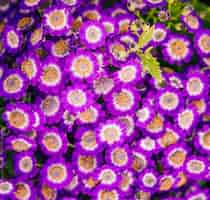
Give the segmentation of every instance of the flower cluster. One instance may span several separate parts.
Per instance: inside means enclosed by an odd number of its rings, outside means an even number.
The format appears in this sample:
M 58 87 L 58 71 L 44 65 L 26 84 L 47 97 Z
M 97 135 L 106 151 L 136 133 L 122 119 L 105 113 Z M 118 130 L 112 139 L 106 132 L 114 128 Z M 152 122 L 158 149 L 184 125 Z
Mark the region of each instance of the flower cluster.
M 1 119 L 0 123 L 2 143 L 1 160 L 0 199 L 33 200 L 72 200 L 83 199 L 112 200 L 147 200 L 155 198 L 167 199 L 209 200 L 210 192 L 200 185 L 210 181 L 210 111 L 209 107 L 210 75 L 208 65 L 210 65 L 210 30 L 205 27 L 203 21 L 193 8 L 184 7 L 178 18 L 182 27 L 180 31 L 169 23 L 172 16 L 166 14 L 172 2 L 164 0 L 124 0 L 108 8 L 104 8 L 104 0 L 13 0 L 0 3 L 0 73 Z M 147 42 L 143 41 L 142 52 L 152 48 L 151 55 L 156 57 L 161 67 L 161 83 L 145 71 L 144 63 L 138 52 L 138 45 L 144 37 L 137 38 L 145 32 L 145 25 L 142 20 L 147 20 L 152 13 L 156 13 L 156 22 L 154 22 L 152 36 Z M 152 62 L 148 59 L 149 66 L 152 70 Z

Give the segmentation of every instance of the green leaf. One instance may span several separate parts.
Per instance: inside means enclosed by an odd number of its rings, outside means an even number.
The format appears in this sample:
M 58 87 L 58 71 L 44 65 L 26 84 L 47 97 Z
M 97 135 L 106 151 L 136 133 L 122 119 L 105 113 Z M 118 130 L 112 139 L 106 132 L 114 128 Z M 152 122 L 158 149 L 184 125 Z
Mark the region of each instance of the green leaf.
M 145 45 L 149 43 L 153 36 L 154 30 L 155 29 L 154 26 L 152 26 L 150 27 L 149 25 L 145 24 L 143 24 L 143 31 L 139 38 L 138 44 L 138 48 L 140 48 L 140 49 L 144 47 Z
M 139 53 L 139 55 L 141 59 L 143 66 L 143 71 L 147 72 L 154 78 L 159 82 L 162 82 L 163 78 L 162 80 L 162 75 L 159 62 L 158 62 L 156 58 L 152 56 L 151 51 L 152 48 L 150 47 L 143 53 Z

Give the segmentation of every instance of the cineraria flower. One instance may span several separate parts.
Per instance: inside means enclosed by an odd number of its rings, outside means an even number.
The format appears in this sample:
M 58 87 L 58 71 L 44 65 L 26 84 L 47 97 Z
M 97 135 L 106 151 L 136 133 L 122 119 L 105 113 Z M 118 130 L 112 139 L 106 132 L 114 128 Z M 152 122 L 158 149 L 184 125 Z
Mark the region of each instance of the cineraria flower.
M 58 194 L 57 190 L 51 187 L 46 184 L 42 184 L 40 188 L 39 194 L 42 198 L 47 199 L 56 200 L 57 196 L 57 192 Z
M 101 18 L 102 17 L 100 11 L 101 13 L 100 6 L 89 6 L 85 8 L 84 9 L 81 14 L 85 19 L 92 21 L 99 21 Z
M 140 175 L 139 180 L 141 181 L 141 185 L 147 189 L 153 191 L 151 192 L 155 192 L 156 188 L 155 187 L 157 186 L 158 182 L 158 175 L 152 170 L 146 169 L 148 170 L 146 170 Z
M 208 90 L 207 86 L 206 84 L 208 80 L 207 79 L 205 75 L 196 71 L 191 73 L 187 76 L 187 79 L 185 83 L 185 89 L 187 93 L 190 98 L 198 98 L 205 97 L 205 95 Z
M 60 64 L 56 60 L 51 57 L 49 57 L 43 64 L 41 68 L 41 72 L 39 80 L 39 84 L 38 87 L 39 87 L 41 91 L 46 92 L 56 92 L 60 90 L 62 82 L 62 70 Z
M 113 18 L 106 16 L 107 17 L 102 17 L 101 22 L 104 27 L 105 30 L 107 35 L 110 35 L 115 33 L 118 32 L 118 26 L 116 21 L 115 18 Z
M 98 130 L 98 134 L 97 135 L 99 139 L 99 141 L 108 145 L 113 145 L 117 143 L 122 143 L 125 135 L 125 129 L 119 122 L 115 121 L 106 121 L 106 122 L 101 124 Z
M 75 151 L 73 155 L 73 160 L 77 169 L 78 174 L 82 176 L 89 174 L 91 174 L 96 170 L 99 165 L 99 160 L 97 156 L 98 155 L 93 155 L 89 153 L 81 152 L 79 152 Z
M 96 177 L 97 179 L 100 183 L 100 185 L 103 185 L 105 189 L 106 188 L 112 188 L 118 185 L 119 179 L 118 172 L 115 168 L 110 165 L 105 165 L 101 167 L 100 168 L 96 173 Z
M 21 175 L 24 176 L 29 177 L 29 178 L 34 176 L 36 172 L 36 168 L 35 166 L 36 162 L 34 158 L 34 155 L 32 153 L 24 152 L 25 153 L 21 153 L 15 156 L 15 171 L 17 175 Z
M 136 90 L 129 86 L 127 87 L 120 87 L 115 90 L 110 94 L 108 94 L 105 100 L 107 104 L 108 110 L 114 115 L 118 115 L 119 113 L 123 114 L 125 113 L 129 113 L 133 112 L 136 108 L 138 104 L 137 104 L 139 97 L 138 92 L 137 94 Z
M 34 31 L 30 33 L 29 42 L 29 43 L 32 47 L 36 47 L 38 46 L 43 42 L 44 38 L 44 28 L 41 26 L 37 26 L 39 27 L 35 27 L 37 28 L 33 30 Z
M 71 86 L 67 88 L 66 89 L 63 93 L 62 98 L 62 102 L 65 109 L 68 109 L 75 112 L 77 111 L 81 111 L 86 108 L 93 103 L 93 98 L 90 92 L 85 86 L 81 84 L 77 86 L 75 85 Z
M 132 190 L 131 187 L 133 184 L 135 180 L 134 174 L 131 170 L 127 170 L 127 169 L 125 170 L 120 173 L 120 177 L 119 186 L 118 186 L 120 190 L 124 193 L 128 194 L 131 193 Z
M 177 188 L 179 188 L 187 184 L 188 180 L 188 178 L 185 172 L 181 170 L 182 171 L 178 171 L 176 174 L 176 179 L 177 179 L 174 187 Z
M 67 150 L 68 141 L 66 136 L 65 133 L 59 131 L 58 129 L 54 128 L 48 128 L 50 129 L 44 128 L 44 129 L 40 131 L 42 131 L 42 133 L 39 138 L 39 143 L 41 147 L 41 150 L 47 155 L 56 155 L 65 153 Z
M 158 107 L 162 112 L 170 115 L 177 111 L 178 107 L 182 104 L 179 91 L 168 87 L 163 90 L 160 90 L 158 95 L 157 101 L 157 105 Z
M 149 164 L 149 160 L 145 155 L 145 153 L 143 153 L 133 150 L 132 153 L 132 160 L 131 164 L 132 168 L 134 171 L 139 173 L 143 171 L 148 165 Z
M 33 122 L 34 122 L 34 118 L 32 114 L 29 106 L 25 104 L 19 103 L 15 104 L 10 104 L 6 106 L 6 109 L 3 116 L 8 126 L 9 127 L 17 131 L 27 131 L 31 130 Z
M 166 148 L 172 145 L 177 143 L 179 141 L 181 133 L 180 135 L 180 133 L 179 129 L 170 124 L 166 124 L 165 127 L 165 129 L 163 133 L 158 139 L 158 143 L 162 148 Z
M 16 53 L 20 48 L 22 44 L 22 36 L 20 32 L 16 30 L 12 27 L 6 27 L 5 31 L 4 32 L 3 39 L 2 37 L 4 46 L 9 52 L 13 53 Z
M 15 184 L 13 195 L 15 199 L 20 200 L 27 200 L 32 199 L 32 195 L 33 197 L 37 196 L 35 195 L 33 185 L 29 182 L 24 181 L 20 180 L 21 181 L 16 181 Z
M 93 49 L 100 47 L 103 45 L 104 45 L 106 36 L 105 28 L 98 22 L 94 21 L 88 21 L 83 24 L 80 30 L 80 37 L 81 41 L 85 46 L 90 48 Z
M 193 52 L 191 48 L 191 44 L 189 39 L 185 36 L 175 35 L 177 34 L 170 34 L 166 42 L 163 43 L 163 48 L 162 53 L 167 61 L 171 64 L 181 64 L 189 62 L 191 59 Z
M 77 113 L 77 123 L 80 124 L 95 124 L 98 120 L 99 122 L 99 119 L 103 118 L 104 112 L 101 108 L 101 107 L 96 104 L 95 105 L 91 105 L 83 109 Z M 88 94 L 89 98 L 91 97 Z
M 135 114 L 136 116 L 136 125 L 140 127 L 144 127 L 151 122 L 154 116 L 154 112 L 150 104 L 149 103 L 145 103 L 140 107 L 142 108 L 137 109 Z
M 13 183 L 7 180 L 1 180 L 0 183 L 0 197 L 5 198 L 10 197 L 8 196 L 12 196 L 12 193 L 14 189 L 14 187 Z
M 181 20 L 186 27 L 189 32 L 195 33 L 200 29 L 202 28 L 202 24 L 203 25 L 201 20 L 199 16 L 196 16 L 198 15 L 194 12 L 189 12 L 191 13 L 181 15 Z
M 77 0 L 58 0 L 59 3 L 63 3 L 64 5 L 72 7 L 78 5 L 79 3 L 79 1 Z
M 162 192 L 167 191 L 173 188 L 175 183 L 175 177 L 172 176 L 174 175 L 166 174 L 162 176 L 161 176 L 159 180 L 159 185 L 158 183 L 159 187 L 159 191 Z
M 80 148 L 88 152 L 93 152 L 95 153 L 99 146 L 96 135 L 96 131 L 94 129 L 90 128 L 81 128 L 81 130 L 80 128 L 76 134 L 76 137 L 78 141 L 78 146 L 79 144 Z
M 6 139 L 5 143 L 6 147 L 6 149 L 11 150 L 12 150 L 19 153 L 22 152 L 28 152 L 26 151 L 34 152 L 32 151 L 36 150 L 36 146 L 37 146 L 34 140 L 31 139 L 24 135 L 20 135 L 18 136 L 11 136 L 7 138 Z
M 137 148 L 138 148 L 142 151 L 144 151 L 150 153 L 155 153 L 153 152 L 157 151 L 157 145 L 156 140 L 155 140 L 148 136 L 145 137 L 141 139 L 140 140 L 138 143 Z
M 184 86 L 182 78 L 180 75 L 181 74 L 173 73 L 171 74 L 167 74 L 166 77 L 167 82 L 171 85 L 170 86 L 176 89 L 180 89 L 184 88 Z
M 94 55 L 90 52 L 80 50 L 75 54 L 73 54 L 69 56 L 66 60 L 66 71 L 68 74 L 69 72 L 71 77 L 74 81 L 74 79 L 79 80 L 86 80 L 91 81 L 95 78 L 98 68 L 97 61 Z
M 77 195 L 80 191 L 80 187 L 81 187 L 80 183 L 79 176 L 77 173 L 73 172 L 73 176 L 71 180 L 70 181 L 66 187 L 65 185 L 64 189 L 67 191 L 69 191 L 72 193 L 70 194 Z
M 68 40 L 60 39 L 55 42 L 53 42 L 50 44 L 51 54 L 56 57 L 61 58 L 62 58 L 68 55 L 69 53 L 69 49 L 70 49 L 69 45 L 69 41 Z
M 156 113 L 158 114 L 155 114 L 151 121 L 147 124 L 145 128 L 147 129 L 145 130 L 153 135 L 151 136 L 156 136 L 156 137 L 160 135 L 163 132 L 164 128 L 165 119 L 163 115 L 160 115 L 160 113 Z
M 62 113 L 61 106 L 61 101 L 59 96 L 47 95 L 46 97 L 40 100 L 39 105 L 40 108 L 42 113 L 43 113 L 46 118 L 47 122 L 46 120 L 47 123 L 52 123 L 56 121 L 59 121 L 61 117 Z
M 64 124 L 60 125 L 64 128 L 67 128 L 69 132 L 70 131 L 71 131 L 72 128 L 75 122 L 76 118 L 75 114 L 74 114 L 70 112 L 68 111 L 70 110 L 64 110 L 62 117 L 62 123 Z
M 103 200 L 107 199 L 114 200 L 118 200 L 122 199 L 119 197 L 121 196 L 119 191 L 115 189 L 105 189 L 102 185 L 100 188 L 99 186 L 96 192 L 94 192 L 95 196 L 93 199 L 94 200 Z
M 198 190 L 193 191 L 184 198 L 187 198 L 187 200 L 208 200 L 209 199 L 209 195 L 203 190 L 202 190 L 196 189 Z
M 118 168 L 126 168 L 131 165 L 130 161 L 131 163 L 130 151 L 129 146 L 125 145 L 121 146 L 116 145 L 113 147 L 111 147 L 110 151 L 109 149 L 106 155 L 106 161 L 112 165 Z
M 207 109 L 207 103 L 205 99 L 206 98 L 201 98 L 203 99 L 195 99 L 190 102 L 190 104 L 194 106 L 196 110 L 196 112 L 200 115 L 204 115 L 202 114 L 206 113 Z
M 124 84 L 125 85 L 135 83 L 141 79 L 141 74 L 140 67 L 141 69 L 140 63 L 129 61 L 130 62 L 123 63 L 119 71 L 117 71 L 115 77 L 117 82 L 120 82 L 120 84 Z
M 206 153 L 210 154 L 210 127 L 206 126 L 203 129 L 198 131 L 196 137 L 194 141 L 195 141 L 195 143 L 196 147 L 205 153 Z
M 2 79 L 0 83 L 0 92 L 1 96 L 6 98 L 9 99 L 11 98 L 18 99 L 23 96 L 26 90 L 27 86 L 27 82 L 25 77 L 23 73 L 20 71 L 16 69 L 17 70 L 7 70 L 2 78 Z
M 127 33 L 125 33 L 119 36 L 119 40 L 127 45 L 131 50 L 132 52 L 132 48 L 134 50 L 138 42 L 138 37 L 136 35 L 129 32 Z
M 67 8 L 63 7 L 52 7 L 48 9 L 44 15 L 44 23 L 48 31 L 52 36 L 55 35 L 65 35 L 69 28 L 71 21 L 72 20 L 69 12 Z
M 61 158 L 54 158 L 56 159 L 51 159 L 46 162 L 42 169 L 42 175 L 43 183 L 45 183 L 50 186 L 54 188 L 61 188 L 66 187 L 72 177 L 72 172 L 67 168 L 69 168 L 67 163 Z
M 21 71 L 26 75 L 27 79 L 31 81 L 34 86 L 37 82 L 37 80 L 40 75 L 40 62 L 36 55 L 32 53 L 29 53 L 29 54 L 22 57 L 19 62 L 20 64 Z
M 183 167 L 188 154 L 187 149 L 182 146 L 184 145 L 172 145 L 165 153 L 165 159 L 166 165 L 168 165 L 176 169 Z
M 29 30 L 32 26 L 33 24 L 34 26 L 35 18 L 36 17 L 27 15 L 25 16 L 18 18 L 17 26 L 17 30 L 20 31 L 24 31 Z
M 122 33 L 127 33 L 129 31 L 131 23 L 132 23 L 133 17 L 132 15 L 124 15 L 117 17 L 117 23 L 119 28 L 119 32 Z
M 206 29 L 202 29 L 198 31 L 197 31 L 194 38 L 194 43 L 196 51 L 202 56 L 209 56 L 210 54 L 210 44 L 209 46 L 210 40 L 210 30 Z
M 112 91 L 113 87 L 114 89 L 115 84 L 114 79 L 111 77 L 107 75 L 109 74 L 103 73 L 99 73 L 97 77 L 94 79 L 93 84 L 93 88 L 94 92 L 98 95 L 105 95 Z
M 180 110 L 177 115 L 177 119 L 176 119 L 178 127 L 182 129 L 184 131 L 188 131 L 193 127 L 196 125 L 197 118 L 197 114 L 194 107 L 190 108 L 192 107 L 187 107 L 187 108 Z
M 93 174 L 95 175 L 91 175 L 86 178 L 87 177 L 83 178 L 82 182 L 83 184 L 83 186 L 81 188 L 81 192 L 85 194 L 88 194 L 92 196 L 92 190 L 98 185 L 100 181 L 98 180 L 96 176 L 98 175 Z
M 169 34 L 167 29 L 165 25 L 160 23 L 156 23 L 158 24 L 155 24 L 155 28 L 153 34 L 152 40 L 152 44 L 156 46 L 157 45 L 159 45 L 163 43 L 166 39 L 168 35 Z
M 40 0 L 23 0 L 22 3 L 23 5 L 22 6 L 26 8 L 34 9 L 40 5 L 38 4 L 42 1 Z
M 207 174 L 209 169 L 208 170 L 209 163 L 208 163 L 209 161 L 204 159 L 204 158 L 196 156 L 191 156 L 190 158 L 189 156 L 185 163 L 184 169 L 186 173 L 189 177 L 189 178 L 194 179 L 196 180 L 200 178 L 200 179 L 205 175 Z

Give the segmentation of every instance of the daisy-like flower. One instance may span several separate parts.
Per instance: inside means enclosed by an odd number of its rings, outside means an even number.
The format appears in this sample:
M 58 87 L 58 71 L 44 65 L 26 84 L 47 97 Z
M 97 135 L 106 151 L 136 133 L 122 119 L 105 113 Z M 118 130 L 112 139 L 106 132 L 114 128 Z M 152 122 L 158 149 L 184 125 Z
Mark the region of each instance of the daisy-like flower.
M 131 167 L 134 171 L 139 173 L 143 171 L 149 164 L 149 160 L 147 156 L 145 155 L 146 154 L 141 152 L 134 150 L 132 152 L 132 158 Z
M 36 145 L 35 141 L 31 139 L 24 135 L 20 135 L 18 136 L 11 136 L 7 138 L 6 139 L 5 143 L 6 147 L 6 149 L 11 150 L 12 150 L 19 153 L 21 152 L 25 152 L 29 151 L 32 152 L 36 149 Z
M 29 106 L 25 104 L 21 103 L 18 103 L 14 104 L 8 104 L 4 113 L 3 117 L 5 120 L 8 126 L 16 131 L 27 131 L 31 130 L 33 122 L 34 122 L 34 118 L 32 114 Z
M 105 95 L 112 91 L 113 87 L 114 89 L 115 83 L 115 82 L 113 78 L 111 77 L 106 73 L 99 73 L 97 77 L 94 79 L 93 84 L 93 88 L 94 92 L 98 95 Z
M 162 135 L 158 139 L 158 144 L 159 144 L 161 148 L 166 148 L 172 145 L 177 143 L 179 140 L 181 135 L 179 129 L 175 127 L 170 124 L 166 124 L 165 127 L 165 129 Z
M 131 162 L 130 151 L 128 146 L 127 145 L 121 146 L 116 145 L 109 150 L 108 151 L 106 155 L 106 159 L 108 163 L 109 163 L 117 168 L 128 168 L 126 167 L 130 166 Z
M 106 188 L 112 188 L 118 185 L 119 179 L 118 172 L 113 166 L 109 165 L 105 165 L 101 167 L 100 168 L 96 173 L 96 177 L 97 179 L 100 183 L 100 185 L 103 185 L 105 189 Z
M 209 168 L 208 170 L 209 162 L 209 161 L 204 159 L 204 158 L 196 156 L 193 156 L 189 157 L 185 163 L 184 169 L 186 173 L 189 177 L 189 178 L 197 180 L 202 178 L 204 175 L 208 174 Z
M 47 185 L 48 184 L 42 184 L 40 188 L 39 195 L 43 198 L 49 200 L 56 200 L 57 196 L 58 196 L 57 193 L 58 193 L 56 189 Z
M 70 192 L 72 193 L 70 194 L 77 195 L 80 191 L 80 186 L 81 188 L 79 176 L 77 173 L 73 172 L 73 176 L 71 180 L 69 181 L 68 185 L 64 187 L 65 191 Z
M 41 99 L 39 103 L 38 104 L 41 110 L 41 111 L 44 115 L 46 117 L 47 123 L 52 123 L 60 120 L 60 119 L 62 115 L 61 101 L 59 96 L 54 95 L 47 95 L 45 98 Z
M 114 7 L 110 8 L 111 17 L 113 18 L 121 16 L 128 14 L 128 10 L 120 4 L 116 4 Z
M 56 155 L 65 153 L 67 150 L 68 141 L 66 135 L 62 132 L 55 128 L 46 128 L 42 130 L 42 133 L 39 138 L 39 143 L 41 147 L 41 149 L 45 154 L 50 155 Z
M 105 42 L 106 34 L 104 27 L 99 22 L 93 21 L 88 21 L 83 24 L 80 30 L 80 38 L 82 43 L 86 46 L 92 49 L 94 49 L 103 46 Z
M 1 3 L 0 8 L 0 12 L 4 12 L 3 13 L 9 10 L 9 9 L 11 5 L 10 6 L 10 1 L 5 1 Z
M 0 95 L 8 99 L 9 97 L 9 99 L 11 98 L 18 99 L 23 96 L 26 90 L 27 86 L 27 82 L 25 77 L 23 73 L 16 69 L 17 70 L 10 70 L 6 71 L 4 77 L 2 77 L 2 79 L 0 83 Z
M 165 192 L 170 190 L 174 187 L 175 181 L 176 180 L 174 176 L 170 174 L 165 174 L 161 176 L 159 180 L 158 187 L 159 191 L 161 192 Z
M 192 107 L 187 107 L 187 108 L 180 110 L 177 115 L 177 119 L 176 119 L 178 127 L 182 129 L 184 131 L 188 131 L 193 128 L 196 124 L 197 118 L 197 114 L 194 107 L 190 108 Z
M 82 109 L 86 108 L 92 103 L 93 99 L 91 94 L 90 91 L 88 91 L 85 85 L 81 85 L 81 84 L 77 86 L 75 85 L 68 87 L 65 92 L 63 92 L 62 102 L 64 107 L 64 108 L 69 109 L 74 112 L 84 110 Z
M 97 135 L 99 139 L 99 141 L 108 145 L 113 145 L 117 143 L 122 143 L 125 135 L 125 128 L 119 122 L 115 121 L 106 121 L 105 123 L 101 124 L 99 128 L 98 129 L 98 133 Z
M 99 21 L 101 18 L 102 17 L 100 11 L 101 11 L 99 6 L 95 6 L 91 7 L 93 6 L 88 6 L 88 7 L 83 10 L 85 11 L 82 11 L 82 16 L 86 19 L 92 21 Z
M 40 61 L 37 56 L 33 53 L 30 53 L 24 56 L 20 59 L 19 63 L 21 70 L 25 75 L 30 82 L 34 85 L 35 85 L 37 81 L 39 76 L 40 76 Z
M 169 33 L 165 25 L 160 23 L 156 23 L 158 24 L 155 24 L 155 28 L 153 34 L 152 40 L 152 44 L 156 46 L 157 45 L 159 45 L 163 43 L 166 39 Z
M 0 197 L 2 197 L 2 199 L 5 198 L 12 196 L 12 193 L 14 189 L 14 186 L 12 182 L 7 180 L 1 180 L 0 183 Z
M 181 20 L 189 32 L 195 33 L 196 32 L 203 27 L 201 26 L 203 25 L 201 20 L 199 16 L 196 16 L 198 15 L 194 12 L 192 12 L 185 14 L 181 15 Z
M 121 66 L 120 70 L 116 72 L 116 76 L 115 77 L 117 81 L 118 83 L 118 80 L 121 84 L 128 85 L 126 84 L 131 84 L 135 83 L 141 79 L 141 74 L 140 67 L 141 69 L 140 63 L 133 61 L 135 62 L 130 61 L 128 62 L 127 62 Z
M 96 178 L 98 178 L 97 175 L 98 174 L 93 174 L 95 175 L 91 175 L 83 178 L 82 182 L 83 186 L 81 188 L 81 192 L 85 194 L 89 194 L 91 196 L 93 195 L 91 194 L 93 189 L 95 189 L 95 188 L 100 181 Z
M 51 7 L 45 12 L 44 19 L 44 23 L 48 31 L 51 35 L 65 35 L 68 30 L 70 26 L 70 24 L 72 20 L 68 9 L 64 7 Z
M 32 177 L 34 176 L 36 172 L 36 168 L 35 166 L 36 162 L 34 158 L 34 155 L 32 153 L 24 152 L 25 153 L 21 153 L 15 156 L 15 171 L 17 175 L 21 175 L 27 177 Z
M 13 194 L 14 198 L 18 200 L 27 200 L 31 199 L 36 196 L 34 192 L 35 192 L 32 184 L 29 181 L 25 182 L 27 181 L 18 180 L 20 181 L 16 181 Z
M 142 127 L 144 127 L 151 122 L 154 116 L 154 112 L 151 105 L 149 103 L 145 103 L 140 107 L 142 108 L 137 109 L 135 114 L 136 116 L 136 120 L 137 118 L 136 122 L 137 126 Z
M 210 30 L 206 29 L 202 29 L 198 31 L 197 31 L 194 38 L 194 43 L 196 51 L 202 56 L 209 56 L 210 54 Z
M 133 115 L 132 114 L 130 115 L 120 115 L 117 119 L 125 128 L 125 132 L 127 137 L 130 138 L 133 134 L 134 136 L 135 130 L 135 123 Z
M 188 182 L 188 178 L 185 172 L 181 170 L 177 172 L 176 173 L 176 179 L 175 188 L 180 188 L 187 184 Z
M 135 110 L 138 104 L 137 104 L 139 97 L 139 96 L 135 90 L 131 87 L 119 87 L 106 97 L 105 101 L 106 101 L 108 109 L 112 114 L 117 115 L 120 113 L 124 114 L 125 113 L 130 113 L 134 111 L 132 110 Z
M 184 36 L 182 36 L 174 34 L 170 34 L 168 37 L 168 39 L 163 44 L 163 48 L 162 52 L 165 57 L 166 60 L 171 64 L 182 64 L 186 62 L 186 63 L 190 61 L 192 56 L 193 50 L 192 52 L 190 40 Z
M 90 52 L 80 50 L 75 54 L 73 54 L 68 57 L 66 61 L 66 71 L 68 74 L 69 72 L 71 77 L 74 81 L 74 79 L 79 80 L 85 80 L 92 81 L 95 77 L 97 70 L 98 70 L 97 61 L 94 55 Z
M 96 192 L 94 192 L 95 197 L 94 195 L 93 200 L 103 200 L 107 199 L 114 200 L 118 200 L 122 199 L 119 197 L 121 196 L 119 191 L 116 189 L 107 189 L 103 187 L 105 186 L 102 186 L 98 187 L 98 188 Z
M 202 99 L 195 99 L 190 102 L 190 104 L 194 106 L 196 110 L 196 112 L 200 115 L 202 115 L 206 113 L 207 109 L 207 102 L 205 98 L 200 98 Z
M 119 32 L 121 33 L 125 33 L 129 32 L 131 23 L 132 23 L 133 19 L 134 19 L 132 15 L 125 15 L 117 17 L 117 23 L 119 28 Z
M 62 3 L 66 6 L 71 6 L 69 7 L 77 6 L 79 4 L 79 0 L 58 0 L 59 3 Z
M 171 146 L 165 153 L 165 156 L 166 164 L 174 168 L 175 169 L 177 169 L 183 167 L 185 162 L 187 158 L 188 152 L 186 148 L 185 149 L 183 145 L 176 145 L 174 146 L 175 145 Z
M 4 32 L 3 39 L 3 43 L 5 48 L 11 53 L 16 53 L 20 48 L 22 44 L 22 36 L 20 32 L 17 30 L 13 28 L 15 27 L 6 27 Z
M 157 174 L 158 173 L 156 173 L 152 170 L 148 169 L 146 170 L 140 175 L 139 180 L 141 181 L 141 185 L 145 188 L 152 191 L 153 192 L 155 192 L 157 184 L 158 184 L 158 178 L 159 178 Z
M 62 70 L 60 64 L 56 60 L 51 57 L 44 62 L 42 67 L 41 68 L 41 74 L 39 79 L 39 83 L 38 87 L 39 87 L 41 91 L 46 92 L 57 92 L 60 90 L 62 83 Z
M 39 5 L 41 2 L 41 0 L 22 0 L 21 4 L 22 2 L 22 7 L 28 9 L 36 9 Z
M 210 154 L 210 127 L 206 126 L 203 129 L 199 130 L 194 141 L 195 141 L 195 144 L 197 147 L 199 149 L 205 153 L 206 153 Z
M 134 34 L 129 32 L 124 34 L 123 34 L 119 36 L 119 40 L 127 45 L 131 50 L 131 52 L 133 48 L 134 50 L 138 42 L 138 37 Z
M 170 86 L 176 89 L 180 89 L 184 88 L 184 85 L 181 75 L 176 73 L 171 73 L 173 74 L 167 74 L 166 77 L 167 82 L 171 85 Z
M 102 18 L 101 21 L 101 22 L 104 27 L 107 34 L 108 35 L 110 35 L 118 32 L 118 26 L 116 20 L 116 19 L 106 16 Z
M 196 191 L 189 192 L 191 193 L 189 194 L 185 197 L 183 198 L 186 198 L 188 200 L 208 200 L 209 198 L 209 196 L 206 192 L 206 191 L 198 189 L 194 190 Z
M 138 143 L 137 148 L 138 148 L 142 151 L 148 152 L 149 153 L 153 153 L 157 151 L 157 147 L 158 147 L 155 139 L 152 138 L 148 136 L 145 137 L 141 139 L 140 140 Z
M 167 4 L 166 0 L 145 0 L 144 2 L 150 7 L 152 8 L 159 7 L 163 7 Z
M 44 28 L 41 26 L 36 27 L 30 34 L 29 39 L 29 44 L 33 47 L 37 47 L 43 42 L 44 38 Z
M 208 83 L 207 77 L 203 74 L 199 72 L 195 71 L 197 72 L 191 72 L 187 77 L 187 79 L 185 83 L 185 89 L 187 93 L 190 98 L 200 98 L 205 96 L 206 93 L 207 95 L 208 88 L 207 81 Z
M 17 22 L 17 30 L 20 31 L 25 31 L 29 29 L 33 25 L 35 21 L 35 17 L 33 16 L 25 15 L 27 16 L 20 17 Z
M 124 193 L 128 194 L 132 192 L 131 186 L 132 186 L 135 180 L 134 174 L 133 171 L 129 170 L 125 169 L 127 170 L 122 171 L 120 174 L 119 189 Z
M 160 135 L 164 130 L 165 118 L 160 113 L 156 113 L 158 114 L 155 114 L 151 121 L 147 124 L 145 128 L 147 129 L 145 130 L 153 135 L 151 136 L 156 136 L 156 137 Z
M 65 129 L 66 127 L 68 131 L 71 131 L 72 128 L 75 123 L 76 117 L 74 113 L 72 113 L 68 110 L 64 110 L 62 117 L 62 124 L 61 126 Z
M 158 107 L 162 112 L 170 115 L 174 113 L 178 108 L 181 104 L 181 100 L 180 96 L 179 91 L 172 88 L 165 88 L 164 90 L 160 90 L 158 95 L 157 101 L 157 105 Z
M 90 174 L 88 175 L 91 175 L 96 170 L 99 164 L 99 160 L 97 156 L 89 153 L 75 151 L 73 155 L 73 161 L 75 162 L 76 170 L 77 168 L 77 173 L 82 176 Z
M 77 142 L 81 149 L 82 149 L 88 152 L 94 152 L 94 154 L 96 150 L 97 150 L 99 146 L 96 135 L 96 131 L 92 128 L 81 128 L 81 130 L 80 128 L 76 134 L 76 137 L 78 141 Z
M 69 169 L 69 167 L 67 163 L 61 158 L 54 158 L 56 159 L 51 159 L 46 162 L 42 169 L 42 173 L 43 183 L 45 183 L 50 186 L 54 188 L 61 188 L 66 187 L 72 177 L 72 173 Z
M 55 42 L 53 42 L 50 44 L 51 54 L 56 57 L 61 58 L 62 58 L 68 55 L 69 53 L 69 49 L 70 49 L 69 45 L 69 41 L 68 40 L 60 39 Z

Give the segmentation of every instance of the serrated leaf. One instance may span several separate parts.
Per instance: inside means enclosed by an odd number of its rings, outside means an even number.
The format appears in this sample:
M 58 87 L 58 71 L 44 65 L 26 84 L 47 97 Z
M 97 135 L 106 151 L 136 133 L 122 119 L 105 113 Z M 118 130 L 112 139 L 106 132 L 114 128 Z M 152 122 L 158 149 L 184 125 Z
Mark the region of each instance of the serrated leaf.
M 151 27 L 146 24 L 144 24 L 142 28 L 143 28 L 143 31 L 139 38 L 138 44 L 138 48 L 142 48 L 151 41 L 153 36 L 154 30 L 155 29 L 154 26 L 151 26 Z
M 152 56 L 151 51 L 152 48 L 151 47 L 147 49 L 144 53 L 140 53 L 139 55 L 141 59 L 143 67 L 143 71 L 146 71 L 147 72 L 154 78 L 159 82 L 162 82 L 162 75 L 159 62 L 158 62 L 156 58 Z

